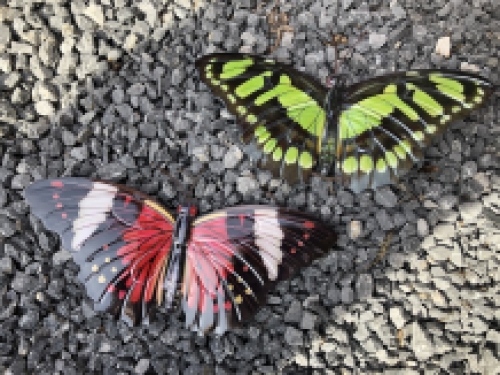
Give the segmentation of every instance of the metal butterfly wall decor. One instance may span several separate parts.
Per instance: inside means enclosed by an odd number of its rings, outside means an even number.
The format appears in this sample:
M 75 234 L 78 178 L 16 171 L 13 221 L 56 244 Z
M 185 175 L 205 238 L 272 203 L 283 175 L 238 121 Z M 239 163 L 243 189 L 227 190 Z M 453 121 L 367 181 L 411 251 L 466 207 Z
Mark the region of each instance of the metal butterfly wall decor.
M 81 178 L 59 178 L 35 182 L 26 189 L 25 197 L 34 215 L 40 218 L 47 228 L 59 234 L 63 247 L 71 252 L 74 260 L 80 267 L 79 278 L 85 285 L 88 296 L 95 301 L 95 310 L 108 312 L 132 325 L 149 321 L 150 309 L 155 305 L 172 306 L 175 297 L 179 295 L 187 327 L 201 333 L 212 331 L 219 334 L 251 318 L 266 301 L 267 294 L 277 282 L 291 277 L 297 270 L 323 255 L 335 244 L 336 236 L 330 227 L 304 212 L 269 206 L 250 205 L 227 208 L 196 218 L 196 206 L 189 204 L 179 206 L 176 218 L 151 198 L 135 190 L 123 186 Z
M 242 140 L 246 142 L 255 141 L 265 154 L 262 165 L 292 183 L 305 179 L 314 171 L 326 176 L 333 176 L 355 193 L 392 183 L 409 170 L 415 162 L 422 160 L 422 150 L 453 121 L 463 118 L 486 102 L 493 90 L 493 85 L 481 76 L 463 71 L 436 69 L 406 71 L 376 77 L 347 87 L 340 78 L 330 90 L 314 78 L 288 65 L 258 56 L 234 53 L 217 53 L 202 57 L 196 63 L 201 79 L 215 94 L 223 99 L 231 113 L 235 115 L 242 127 Z

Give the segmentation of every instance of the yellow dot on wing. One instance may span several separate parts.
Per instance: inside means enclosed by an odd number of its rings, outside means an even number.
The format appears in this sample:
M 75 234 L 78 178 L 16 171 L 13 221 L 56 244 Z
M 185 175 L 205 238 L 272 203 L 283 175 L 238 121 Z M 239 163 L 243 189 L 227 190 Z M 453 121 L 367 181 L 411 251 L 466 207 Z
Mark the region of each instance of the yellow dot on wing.
M 96 264 L 95 263 L 92 267 L 92 271 L 95 272 L 97 272 L 99 269 L 98 265 Z
M 98 279 L 98 282 L 101 283 L 101 284 L 106 282 L 106 277 L 104 275 L 100 275 Z

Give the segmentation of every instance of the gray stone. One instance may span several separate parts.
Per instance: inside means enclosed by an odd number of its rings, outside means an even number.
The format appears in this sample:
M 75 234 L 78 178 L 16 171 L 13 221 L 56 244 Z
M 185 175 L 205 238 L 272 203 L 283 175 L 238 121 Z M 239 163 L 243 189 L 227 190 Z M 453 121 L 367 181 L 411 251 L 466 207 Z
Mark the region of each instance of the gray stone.
M 252 176 L 242 176 L 237 178 L 237 191 L 244 195 L 249 193 L 258 189 L 258 183 L 256 179 Z
M 406 12 L 403 7 L 400 6 L 396 0 L 392 0 L 390 3 L 390 7 L 391 11 L 396 19 L 405 19 L 406 17 Z
M 16 274 L 11 284 L 12 289 L 19 293 L 24 294 L 29 292 L 34 289 L 37 284 L 37 279 L 31 276 L 25 274 L 21 272 L 16 272 Z
M 413 351 L 416 358 L 420 361 L 426 361 L 433 356 L 435 352 L 433 343 L 428 336 L 426 332 L 424 332 L 422 328 L 418 322 L 413 322 L 412 327 L 412 332 L 411 347 Z
M 42 116 L 54 116 L 55 112 L 55 108 L 53 104 L 50 101 L 46 100 L 41 100 L 35 104 L 35 109 L 38 114 Z
M 114 90 L 113 90 L 112 94 L 111 94 L 113 102 L 116 104 L 122 104 L 124 101 L 125 97 L 125 93 L 123 89 L 122 88 L 118 88 Z
M 21 190 L 26 188 L 31 182 L 31 178 L 29 174 L 17 174 L 12 178 L 11 183 L 11 188 L 17 190 Z
M 13 92 L 11 98 L 12 103 L 15 104 L 25 104 L 30 101 L 31 97 L 30 92 L 19 87 L 16 87 Z
M 433 233 L 434 237 L 438 239 L 448 239 L 453 237 L 455 233 L 455 228 L 454 224 L 447 223 L 443 223 L 438 225 L 434 228 Z
M 379 189 L 378 188 L 375 194 L 375 199 L 376 203 L 384 207 L 389 208 L 395 207 L 397 204 L 398 199 L 397 197 L 392 190 L 388 187 L 383 187 Z
M 373 293 L 373 288 L 374 288 L 372 275 L 367 273 L 361 273 L 356 279 L 356 286 L 355 284 L 357 297 L 360 301 L 364 301 L 372 297 Z
M 8 73 L 12 71 L 12 60 L 11 55 L 10 55 L 6 53 L 0 53 L 0 70 L 5 73 Z
M 145 15 L 146 16 L 146 20 L 151 27 L 154 27 L 156 23 L 157 19 L 158 11 L 155 6 L 151 1 L 147 0 L 142 0 L 137 6 Z
M 125 177 L 126 175 L 126 169 L 124 165 L 119 162 L 114 162 L 112 163 L 103 165 L 103 166 L 99 168 L 97 172 L 99 176 L 100 176 L 105 180 L 117 181 Z
M 4 256 L 4 257 L 0 259 L 0 276 L 6 274 L 11 274 L 13 273 L 15 269 L 12 259 L 8 256 Z
M 53 73 L 51 69 L 45 66 L 38 56 L 37 57 L 36 55 L 31 57 L 30 62 L 30 68 L 33 75 L 41 81 L 44 81 L 49 79 L 53 77 Z
M 5 206 L 8 200 L 8 195 L 7 190 L 0 186 L 0 207 L 1 207 Z
M 429 228 L 428 224 L 426 220 L 422 218 L 419 218 L 417 221 L 417 233 L 420 237 L 424 237 L 428 235 L 429 233 Z
M 32 94 L 32 96 L 34 101 L 47 101 L 56 102 L 59 100 L 59 96 L 56 87 L 45 82 L 41 81 L 36 81 Z
M 134 369 L 134 373 L 141 375 L 146 373 L 150 367 L 150 359 L 146 358 L 141 358 L 137 363 Z
M 386 210 L 380 210 L 376 212 L 375 216 L 382 230 L 387 231 L 393 228 L 394 224 L 392 219 L 389 215 Z
M 302 307 L 301 303 L 297 300 L 293 300 L 290 305 L 289 309 L 287 311 L 284 316 L 284 321 L 288 323 L 297 323 L 301 321 L 302 315 Z
M 391 307 L 389 311 L 389 316 L 391 321 L 397 329 L 400 329 L 404 327 L 406 320 L 404 316 L 404 309 L 400 306 L 394 306 L 396 307 Z
M 14 89 L 17 85 L 21 79 L 21 74 L 18 72 L 12 72 L 7 74 L 6 74 L 1 78 L 1 82 L 4 87 L 8 89 Z
M 462 203 L 459 207 L 460 215 L 462 219 L 465 223 L 474 222 L 475 222 L 477 218 L 481 212 L 483 208 L 481 202 L 464 202 L 466 203 Z
M 34 47 L 30 45 L 31 44 L 17 42 L 13 41 L 11 44 L 11 50 L 10 48 L 11 53 L 18 54 L 25 54 L 32 55 L 36 52 L 35 51 Z
M 236 167 L 239 164 L 243 157 L 243 154 L 241 150 L 238 146 L 234 145 L 232 145 L 228 151 L 224 156 L 223 160 L 224 166 L 227 169 L 232 169 Z
M 486 375 L 487 374 L 489 375 L 498 374 L 498 370 L 500 369 L 500 362 L 489 348 L 484 348 L 482 351 L 479 365 L 481 370 L 481 373 Z
M 0 121 L 4 121 L 8 123 L 14 123 L 17 119 L 17 115 L 16 110 L 6 101 L 2 101 L 4 102 L 0 102 Z
M 104 16 L 103 7 L 93 2 L 91 2 L 86 8 L 83 14 L 89 18 L 97 24 L 97 25 L 102 26 L 104 25 Z
M 6 46 L 10 43 L 12 35 L 11 36 L 11 31 L 9 26 L 5 24 L 0 24 L 0 46 Z
M 302 319 L 300 323 L 300 328 L 304 330 L 312 330 L 314 327 L 317 317 L 318 316 L 308 311 L 305 311 L 303 315 L 302 314 Z
M 370 33 L 369 38 L 369 44 L 375 49 L 380 49 L 386 42 L 387 38 L 386 34 Z
M 284 335 L 284 339 L 287 344 L 291 346 L 300 346 L 304 345 L 303 333 L 295 328 L 291 326 L 287 327 Z
M 458 200 L 458 198 L 456 196 L 452 195 L 445 195 L 440 198 L 438 204 L 441 209 L 446 210 L 450 210 L 457 204 Z
M 358 220 L 352 220 L 349 224 L 349 237 L 354 240 L 355 239 L 361 236 L 362 230 L 362 222 Z
M 64 249 L 63 249 L 53 254 L 52 258 L 54 266 L 58 266 L 66 262 L 67 261 L 72 259 L 72 254 L 68 251 Z
M 29 309 L 24 316 L 23 314 L 19 320 L 19 327 L 23 329 L 33 329 L 39 322 L 39 314 L 37 310 Z

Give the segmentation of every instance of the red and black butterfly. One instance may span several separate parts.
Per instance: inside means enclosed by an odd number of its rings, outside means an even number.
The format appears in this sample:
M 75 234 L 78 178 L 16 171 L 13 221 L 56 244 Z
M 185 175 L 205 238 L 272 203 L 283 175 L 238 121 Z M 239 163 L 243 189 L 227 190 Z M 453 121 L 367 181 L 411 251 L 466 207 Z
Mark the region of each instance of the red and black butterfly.
M 334 245 L 336 236 L 328 226 L 302 212 L 269 206 L 250 205 L 223 209 L 195 219 L 196 207 L 192 205 L 178 206 L 177 220 L 159 204 L 144 194 L 126 187 L 82 178 L 62 178 L 37 181 L 26 189 L 25 196 L 34 214 L 40 218 L 47 228 L 60 234 L 63 247 L 71 251 L 75 261 L 80 267 L 79 279 L 84 283 L 88 294 L 94 301 L 96 310 L 108 312 L 132 325 L 147 321 L 151 307 L 156 304 L 171 307 L 177 291 L 180 295 L 187 327 L 203 333 L 212 330 L 220 334 L 253 316 L 260 306 L 266 303 L 267 292 L 279 281 L 290 277 L 296 271 L 324 254 Z

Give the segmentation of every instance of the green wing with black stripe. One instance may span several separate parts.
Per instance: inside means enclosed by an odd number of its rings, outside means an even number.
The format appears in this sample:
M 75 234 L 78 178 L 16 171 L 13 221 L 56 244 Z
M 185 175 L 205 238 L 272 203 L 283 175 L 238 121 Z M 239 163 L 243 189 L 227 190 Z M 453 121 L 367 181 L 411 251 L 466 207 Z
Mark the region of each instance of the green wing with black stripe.
M 327 88 L 313 78 L 287 65 L 257 56 L 242 54 L 211 54 L 199 59 L 196 64 L 203 82 L 209 86 L 213 92 L 224 100 L 230 112 L 237 116 L 239 124 L 243 127 L 242 140 L 247 143 L 253 140 L 259 145 L 265 156 L 263 163 L 265 167 L 282 176 L 290 182 L 305 178 L 316 165 L 321 146 L 321 139 L 326 121 L 324 106 L 327 94 Z
M 335 170 L 335 175 L 340 175 L 345 186 L 356 192 L 388 184 L 392 182 L 409 170 L 414 163 L 422 158 L 422 151 L 435 137 L 443 132 L 451 122 L 464 117 L 483 104 L 492 93 L 492 84 L 480 76 L 471 73 L 452 70 L 416 70 L 377 77 L 349 87 L 344 94 L 342 108 L 337 119 Z

